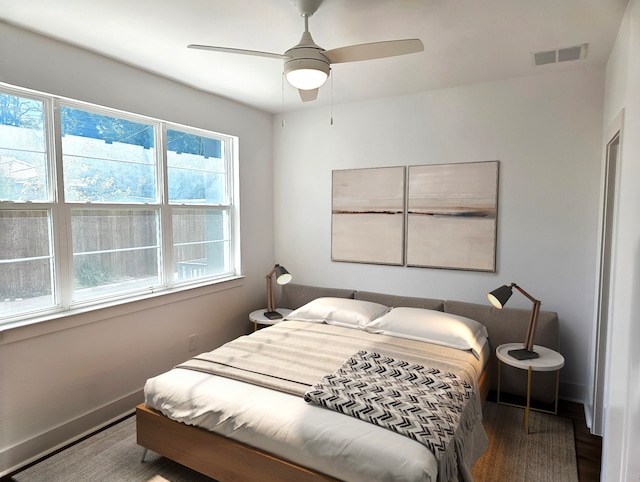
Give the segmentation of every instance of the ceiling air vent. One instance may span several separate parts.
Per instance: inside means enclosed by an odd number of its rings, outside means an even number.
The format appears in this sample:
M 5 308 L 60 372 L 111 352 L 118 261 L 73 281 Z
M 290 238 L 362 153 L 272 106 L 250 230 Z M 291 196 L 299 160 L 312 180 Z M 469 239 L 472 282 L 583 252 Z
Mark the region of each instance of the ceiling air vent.
M 586 58 L 587 48 L 588 44 L 585 43 L 580 45 L 557 49 L 537 52 L 532 52 L 532 58 L 534 66 L 540 66 L 549 64 L 569 61 L 582 60 Z

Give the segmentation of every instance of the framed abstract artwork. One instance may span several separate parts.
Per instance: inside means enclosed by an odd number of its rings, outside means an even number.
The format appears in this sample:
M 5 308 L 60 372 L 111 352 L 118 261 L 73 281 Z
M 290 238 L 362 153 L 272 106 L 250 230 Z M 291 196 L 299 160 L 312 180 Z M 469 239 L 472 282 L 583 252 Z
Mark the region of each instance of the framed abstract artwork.
M 484 271 L 495 272 L 499 160 L 468 163 L 410 166 L 408 173 L 406 261 L 408 266 Z
M 338 170 L 332 171 L 332 210 L 331 255 L 332 261 L 338 261 L 379 264 L 404 265 L 404 235 L 405 189 L 406 167 L 396 167 Z

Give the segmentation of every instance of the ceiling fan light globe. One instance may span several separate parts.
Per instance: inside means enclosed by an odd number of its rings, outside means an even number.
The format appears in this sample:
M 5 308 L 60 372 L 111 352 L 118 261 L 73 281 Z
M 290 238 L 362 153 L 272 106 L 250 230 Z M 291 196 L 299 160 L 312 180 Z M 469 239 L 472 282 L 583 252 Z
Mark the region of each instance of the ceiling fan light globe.
M 312 90 L 318 88 L 324 84 L 328 76 L 325 72 L 314 69 L 298 69 L 288 72 L 286 75 L 287 81 L 294 87 L 301 90 Z
M 327 61 L 320 58 L 319 52 L 315 49 L 298 49 L 298 51 L 304 55 L 304 58 L 296 58 L 286 61 L 284 67 L 284 72 L 288 82 L 294 87 L 301 90 L 311 90 L 316 89 L 323 85 L 329 75 L 330 67 Z

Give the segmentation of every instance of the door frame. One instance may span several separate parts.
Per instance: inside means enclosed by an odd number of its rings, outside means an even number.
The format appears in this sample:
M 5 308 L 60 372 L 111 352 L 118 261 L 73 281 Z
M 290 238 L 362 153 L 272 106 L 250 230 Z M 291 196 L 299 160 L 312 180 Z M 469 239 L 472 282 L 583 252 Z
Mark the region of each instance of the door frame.
M 624 108 L 618 114 L 605 133 L 600 201 L 599 230 L 594 318 L 591 408 L 587 413 L 591 433 L 602 436 L 604 432 L 604 397 L 607 387 L 606 374 L 610 350 L 609 337 L 613 308 L 610 302 L 610 296 L 613 291 L 613 267 L 611 260 L 615 257 L 616 235 L 616 227 L 618 215 L 618 196 L 620 181 L 620 164 L 623 142 Z

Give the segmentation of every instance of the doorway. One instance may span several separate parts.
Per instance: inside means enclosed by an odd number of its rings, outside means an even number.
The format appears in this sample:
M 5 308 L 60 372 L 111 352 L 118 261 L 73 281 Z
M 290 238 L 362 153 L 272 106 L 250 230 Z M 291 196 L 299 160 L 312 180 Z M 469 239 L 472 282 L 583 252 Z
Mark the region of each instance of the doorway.
M 621 112 L 610 128 L 605 151 L 604 182 L 603 188 L 600 238 L 599 267 L 597 293 L 595 339 L 595 355 L 591 433 L 603 436 L 604 398 L 608 343 L 608 334 L 610 326 L 610 292 L 612 276 L 612 260 L 613 238 L 616 208 L 616 195 L 618 180 L 618 168 L 621 145 L 623 112 Z

